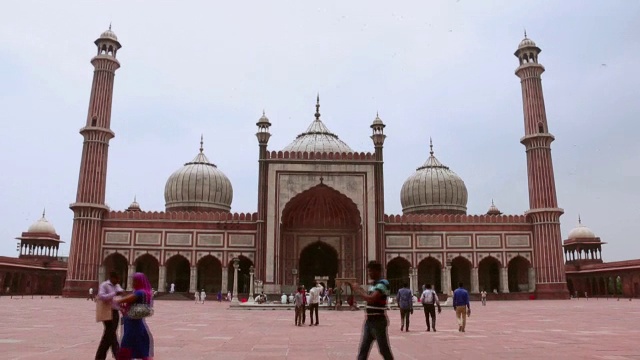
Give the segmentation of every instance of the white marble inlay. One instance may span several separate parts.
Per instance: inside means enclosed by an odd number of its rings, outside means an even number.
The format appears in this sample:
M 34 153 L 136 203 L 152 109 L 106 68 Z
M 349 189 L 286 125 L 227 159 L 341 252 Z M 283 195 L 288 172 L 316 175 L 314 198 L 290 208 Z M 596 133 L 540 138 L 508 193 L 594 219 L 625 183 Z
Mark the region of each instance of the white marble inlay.
M 11 339 L 0 339 L 0 344 L 11 344 L 23 342 L 25 340 Z

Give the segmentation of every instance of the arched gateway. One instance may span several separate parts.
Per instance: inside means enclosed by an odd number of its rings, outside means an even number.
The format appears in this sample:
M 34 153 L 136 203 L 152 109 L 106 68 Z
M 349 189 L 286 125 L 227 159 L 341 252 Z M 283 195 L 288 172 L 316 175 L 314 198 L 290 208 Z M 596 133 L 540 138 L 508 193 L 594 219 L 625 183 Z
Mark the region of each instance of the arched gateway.
M 333 188 L 321 183 L 297 195 L 288 202 L 283 211 L 281 222 L 281 269 L 285 270 L 281 273 L 284 289 L 292 289 L 299 284 L 304 284 L 308 289 L 316 276 L 329 276 L 328 287 L 335 286 L 335 277 L 355 277 L 361 282 L 364 265 L 362 229 L 360 213 L 352 200 Z

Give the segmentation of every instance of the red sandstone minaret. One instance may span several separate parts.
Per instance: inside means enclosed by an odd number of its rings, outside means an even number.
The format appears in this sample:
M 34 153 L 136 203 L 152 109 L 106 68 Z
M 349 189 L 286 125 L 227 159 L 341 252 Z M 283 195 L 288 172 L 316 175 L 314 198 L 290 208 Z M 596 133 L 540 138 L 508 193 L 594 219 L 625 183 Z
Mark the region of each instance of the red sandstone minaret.
M 563 257 L 562 242 L 559 218 L 564 213 L 562 209 L 558 208 L 550 144 L 554 140 L 554 136 L 549 133 L 545 109 L 541 80 L 541 74 L 546 70 L 538 61 L 538 56 L 541 51 L 532 40 L 528 39 L 525 32 L 525 38 L 521 41 L 515 54 L 520 64 L 515 73 L 521 80 L 525 131 L 525 135 L 520 141 L 526 147 L 528 175 L 530 210 L 526 213 L 533 225 L 534 266 L 536 278 L 536 293 L 538 298 L 569 298 L 566 282 Z
M 111 111 L 115 71 L 121 66 L 115 56 L 121 45 L 110 27 L 95 42 L 98 54 L 90 61 L 95 68 L 86 125 L 80 131 L 84 139 L 76 200 L 70 207 L 74 213 L 74 218 L 67 275 L 63 295 L 68 296 L 84 296 L 90 287 L 97 288 L 100 259 L 101 220 L 108 208 L 105 204 L 108 150 L 109 142 L 115 135 L 110 129 Z

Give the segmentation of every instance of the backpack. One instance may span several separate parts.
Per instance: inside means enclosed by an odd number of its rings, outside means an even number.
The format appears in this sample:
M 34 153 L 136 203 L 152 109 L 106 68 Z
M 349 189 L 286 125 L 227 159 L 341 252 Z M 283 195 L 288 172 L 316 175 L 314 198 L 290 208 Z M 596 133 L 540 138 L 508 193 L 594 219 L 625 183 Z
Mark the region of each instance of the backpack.
M 435 302 L 434 292 L 431 290 L 425 290 L 426 294 L 423 293 L 423 304 L 434 304 Z

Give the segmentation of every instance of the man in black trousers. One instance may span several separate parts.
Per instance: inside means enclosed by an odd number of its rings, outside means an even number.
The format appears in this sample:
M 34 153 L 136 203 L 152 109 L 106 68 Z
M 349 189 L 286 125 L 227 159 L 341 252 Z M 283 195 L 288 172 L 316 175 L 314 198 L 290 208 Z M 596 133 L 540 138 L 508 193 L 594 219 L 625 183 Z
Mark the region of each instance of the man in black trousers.
M 120 295 L 123 291 L 119 284 L 120 279 L 116 272 L 111 272 L 108 280 L 104 282 L 100 285 L 96 302 L 96 321 L 103 322 L 104 328 L 103 334 L 95 356 L 95 360 L 105 360 L 110 347 L 114 358 L 117 358 L 117 354 L 119 347 L 117 336 L 117 329 L 119 322 L 119 311 L 117 305 L 113 300 L 116 295 Z

